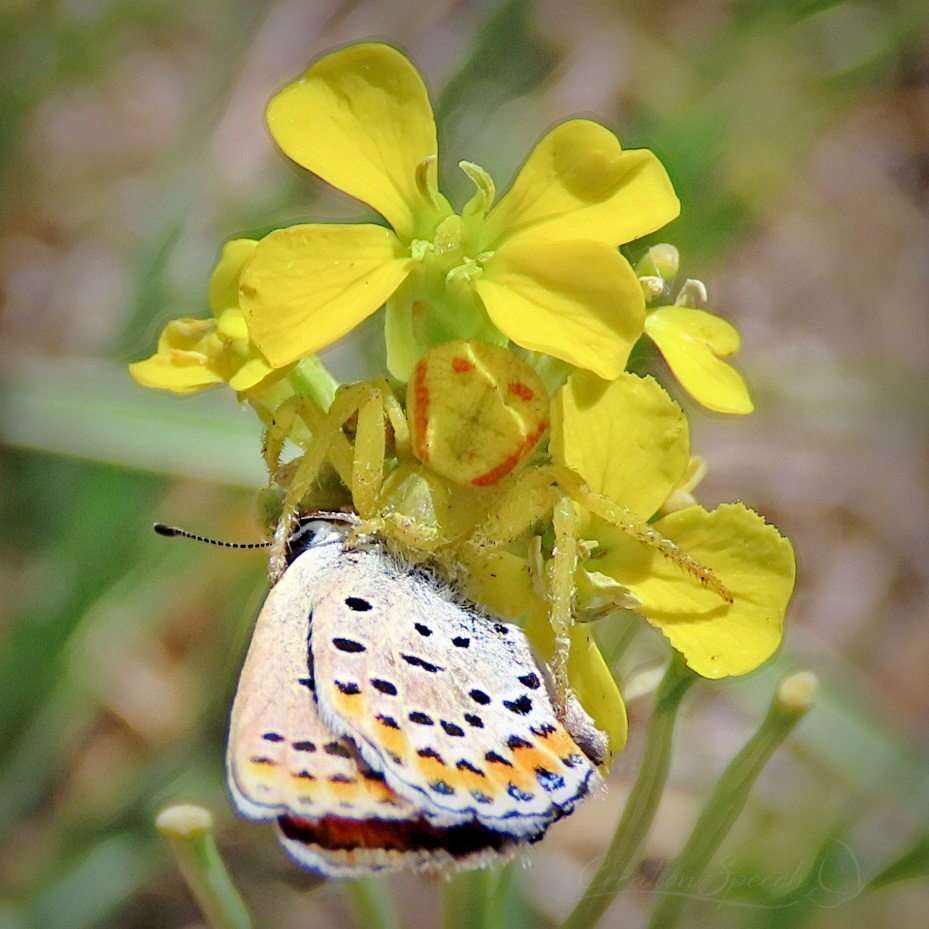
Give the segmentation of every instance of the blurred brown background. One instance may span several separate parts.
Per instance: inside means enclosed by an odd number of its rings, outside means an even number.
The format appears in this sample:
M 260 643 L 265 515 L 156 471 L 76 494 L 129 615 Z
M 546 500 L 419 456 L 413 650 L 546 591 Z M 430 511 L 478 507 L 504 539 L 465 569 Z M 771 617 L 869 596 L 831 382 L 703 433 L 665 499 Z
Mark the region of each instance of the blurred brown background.
M 929 462 L 929 6 L 922 0 L 684 0 L 670 3 L 255 0 L 7 0 L 0 8 L 0 277 L 2 547 L 0 558 L 0 929 L 198 926 L 202 921 L 151 822 L 164 802 L 193 798 L 216 811 L 220 847 L 260 926 L 350 925 L 350 906 L 334 885 L 318 890 L 278 851 L 268 828 L 236 822 L 222 790 L 222 754 L 228 706 L 264 583 L 262 557 L 164 541 L 149 532 L 153 517 L 226 538 L 255 539 L 254 491 L 263 481 L 255 419 L 223 391 L 183 399 L 150 394 L 129 380 L 124 364 L 150 353 L 166 319 L 206 315 L 206 282 L 223 240 L 301 219 L 358 219 L 364 208 L 290 166 L 275 149 L 262 122 L 265 101 L 314 57 L 352 40 L 382 39 L 404 50 L 422 70 L 438 108 L 446 189 L 460 199 L 465 188 L 454 165 L 464 157 L 485 166 L 503 188 L 539 136 L 566 117 L 589 114 L 614 129 L 626 147 L 651 147 L 664 160 L 685 205 L 682 217 L 655 238 L 681 247 L 684 274 L 707 282 L 712 307 L 742 330 L 739 363 L 752 387 L 758 411 L 743 420 L 692 410 L 694 449 L 710 462 L 703 503 L 742 499 L 776 523 L 796 543 L 800 574 L 785 645 L 771 666 L 745 680 L 698 688 L 685 705 L 672 781 L 649 852 L 652 870 L 682 845 L 708 787 L 755 726 L 780 672 L 803 664 L 823 680 L 821 701 L 764 773 L 748 809 L 707 873 L 715 880 L 688 909 L 685 924 L 723 926 L 923 926 L 929 918 L 929 896 L 924 879 L 859 894 L 872 874 L 929 835 Z M 614 766 L 610 791 L 561 825 L 513 872 L 506 901 L 508 926 L 546 926 L 565 914 L 609 839 L 637 760 L 648 695 L 631 702 L 632 746 Z M 436 924 L 438 884 L 407 877 L 392 880 L 409 929 Z M 644 628 L 616 667 L 622 681 L 639 691 L 663 646 Z M 651 905 L 646 870 L 607 915 L 604 926 L 641 926 Z M 746 882 L 783 875 L 782 896 Z M 350 372 L 355 341 L 336 360 Z

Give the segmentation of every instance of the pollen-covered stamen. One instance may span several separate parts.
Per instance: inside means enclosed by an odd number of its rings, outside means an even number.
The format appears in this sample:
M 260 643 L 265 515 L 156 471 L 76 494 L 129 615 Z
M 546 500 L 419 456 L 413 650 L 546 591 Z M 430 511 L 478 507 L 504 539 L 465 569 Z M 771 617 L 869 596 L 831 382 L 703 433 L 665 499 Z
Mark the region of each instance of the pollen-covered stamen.
M 446 276 L 446 283 L 450 284 L 460 281 L 464 281 L 471 283 L 479 278 L 483 272 L 483 268 L 473 259 L 466 257 L 463 263 L 449 271 Z
M 425 259 L 426 255 L 434 252 L 434 247 L 433 243 L 422 239 L 415 239 L 411 242 L 410 249 L 411 256 L 414 261 L 421 262 Z

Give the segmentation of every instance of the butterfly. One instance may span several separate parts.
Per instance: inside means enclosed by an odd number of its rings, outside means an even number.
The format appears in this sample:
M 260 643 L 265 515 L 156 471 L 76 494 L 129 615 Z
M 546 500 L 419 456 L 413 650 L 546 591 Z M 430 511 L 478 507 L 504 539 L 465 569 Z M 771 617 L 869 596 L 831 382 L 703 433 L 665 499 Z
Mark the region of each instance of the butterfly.
M 357 878 L 380 871 L 480 866 L 509 857 L 536 840 L 602 782 L 595 764 L 557 718 L 545 680 L 521 628 L 494 620 L 426 570 L 393 557 L 378 542 L 352 543 L 345 515 L 331 514 L 304 522 L 292 540 L 290 564 L 268 596 L 258 618 L 233 704 L 227 758 L 228 787 L 237 811 L 251 820 L 274 820 L 282 846 L 300 864 L 330 878 Z M 596 757 L 599 747 L 578 735 L 587 752 Z

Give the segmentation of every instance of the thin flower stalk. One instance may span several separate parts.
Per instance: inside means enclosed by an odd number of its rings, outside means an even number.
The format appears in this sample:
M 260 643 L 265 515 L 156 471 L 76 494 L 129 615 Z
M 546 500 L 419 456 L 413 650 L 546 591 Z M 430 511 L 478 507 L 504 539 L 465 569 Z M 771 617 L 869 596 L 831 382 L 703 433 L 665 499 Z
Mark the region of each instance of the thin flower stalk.
M 562 924 L 561 929 L 593 929 L 632 875 L 630 870 L 639 859 L 650 831 L 663 793 L 670 767 L 674 728 L 679 708 L 686 693 L 697 678 L 679 655 L 674 657 L 657 691 L 655 706 L 649 724 L 644 753 L 638 775 L 627 800 L 626 805 L 610 846 L 597 872 L 572 912 Z

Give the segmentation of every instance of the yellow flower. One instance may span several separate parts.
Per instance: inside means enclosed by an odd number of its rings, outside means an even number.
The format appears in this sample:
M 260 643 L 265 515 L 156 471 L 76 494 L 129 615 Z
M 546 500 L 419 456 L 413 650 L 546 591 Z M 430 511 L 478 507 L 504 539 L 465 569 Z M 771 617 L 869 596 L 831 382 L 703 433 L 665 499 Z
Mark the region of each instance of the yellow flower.
M 731 356 L 738 350 L 740 343 L 739 333 L 732 325 L 699 307 L 707 300 L 706 287 L 699 281 L 688 280 L 681 288 L 673 304 L 647 308 L 645 332 L 658 348 L 670 368 L 685 389 L 702 405 L 717 412 L 747 415 L 754 409 L 746 386 L 740 374 L 721 359 Z M 651 247 L 636 266 L 649 301 L 668 295 L 671 284 L 679 272 L 680 256 L 675 246 L 663 243 Z
M 596 548 L 582 567 L 598 594 L 612 593 L 620 606 L 628 606 L 632 595 L 635 610 L 660 629 L 696 672 L 710 678 L 744 674 L 759 666 L 776 651 L 782 639 L 784 614 L 794 587 L 795 563 L 792 545 L 757 514 L 738 503 L 709 511 L 692 505 L 655 520 L 652 527 L 714 573 L 733 598 L 727 604 L 714 589 L 703 586 L 660 553 L 590 514 L 581 513 L 581 537 L 596 542 Z M 557 395 L 553 405 L 551 453 L 554 459 L 579 473 L 596 491 L 624 505 L 642 518 L 652 518 L 686 476 L 690 463 L 687 418 L 653 379 L 626 374 L 606 386 L 581 372 L 572 376 Z
M 152 357 L 128 366 L 132 377 L 144 386 L 180 393 L 194 392 L 216 383 L 227 383 L 236 391 L 248 393 L 268 377 L 277 378 L 287 373 L 275 371 L 250 339 L 245 321 L 238 306 L 238 281 L 242 268 L 257 244 L 254 240 L 238 239 L 226 244 L 210 282 L 209 301 L 214 317 L 209 319 L 181 319 L 170 321 L 161 334 L 156 352 Z
M 717 412 L 743 414 L 752 412 L 753 404 L 741 375 L 732 367 L 721 360 L 735 353 L 739 349 L 740 339 L 737 330 L 726 321 L 704 310 L 675 305 L 660 307 L 648 313 L 645 322 L 645 332 L 658 347 L 669 366 L 684 388 L 702 405 Z
M 180 319 L 169 322 L 161 333 L 155 354 L 149 358 L 129 365 L 130 375 L 143 386 L 179 393 L 192 393 L 215 384 L 226 383 L 251 404 L 264 422 L 269 424 L 276 407 L 297 393 L 311 395 L 324 408 L 328 408 L 338 385 L 314 356 L 280 368 L 272 367 L 251 338 L 238 301 L 239 280 L 243 268 L 258 244 L 252 239 L 236 239 L 226 244 L 209 283 L 209 303 L 213 316 L 207 319 Z M 291 438 L 300 445 L 310 438 L 301 423 L 295 423 Z
M 475 164 L 460 163 L 478 190 L 458 216 L 437 189 L 436 128 L 426 88 L 412 64 L 395 49 L 379 44 L 359 44 L 327 56 L 271 100 L 267 113 L 269 129 L 282 150 L 300 165 L 377 210 L 392 226 L 302 224 L 272 232 L 259 243 L 241 279 L 241 305 L 252 336 L 272 366 L 284 366 L 337 340 L 392 298 L 388 320 L 389 365 L 395 375 L 405 380 L 417 358 L 436 343 L 454 339 L 500 340 L 500 333 L 527 349 L 546 353 L 609 379 L 619 374 L 644 325 L 644 299 L 635 273 L 616 247 L 658 229 L 676 216 L 680 209 L 665 170 L 650 151 L 623 151 L 614 135 L 596 122 L 578 119 L 557 126 L 534 149 L 508 193 L 492 208 L 496 192 L 491 178 Z

